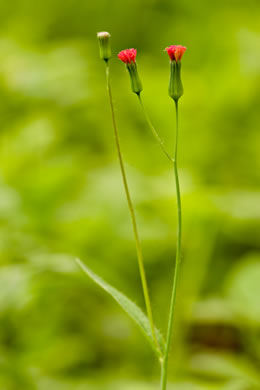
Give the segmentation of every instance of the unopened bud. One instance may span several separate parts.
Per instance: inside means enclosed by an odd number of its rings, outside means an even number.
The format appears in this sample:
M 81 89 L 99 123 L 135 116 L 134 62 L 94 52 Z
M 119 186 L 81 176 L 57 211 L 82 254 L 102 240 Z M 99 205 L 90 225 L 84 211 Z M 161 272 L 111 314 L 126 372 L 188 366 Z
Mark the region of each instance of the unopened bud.
M 97 33 L 98 42 L 99 44 L 100 58 L 106 61 L 108 61 L 111 57 L 111 53 L 110 38 L 110 34 L 107 32 L 101 32 Z

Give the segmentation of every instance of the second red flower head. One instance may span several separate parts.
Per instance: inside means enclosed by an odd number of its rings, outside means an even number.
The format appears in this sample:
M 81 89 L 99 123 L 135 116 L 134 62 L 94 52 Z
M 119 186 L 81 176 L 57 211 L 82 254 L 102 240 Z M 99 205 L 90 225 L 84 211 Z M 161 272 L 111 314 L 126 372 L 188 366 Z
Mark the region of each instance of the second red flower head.
M 142 84 L 139 77 L 137 70 L 136 59 L 137 50 L 133 48 L 129 49 L 126 49 L 122 51 L 118 54 L 118 58 L 123 62 L 126 64 L 127 69 L 128 69 L 131 81 L 131 85 L 132 91 L 138 95 L 140 94 L 143 88 L 142 89 Z
M 137 50 L 133 48 L 129 49 L 126 49 L 118 53 L 118 58 L 126 64 L 130 64 L 131 62 L 135 63 L 136 56 L 137 52 Z

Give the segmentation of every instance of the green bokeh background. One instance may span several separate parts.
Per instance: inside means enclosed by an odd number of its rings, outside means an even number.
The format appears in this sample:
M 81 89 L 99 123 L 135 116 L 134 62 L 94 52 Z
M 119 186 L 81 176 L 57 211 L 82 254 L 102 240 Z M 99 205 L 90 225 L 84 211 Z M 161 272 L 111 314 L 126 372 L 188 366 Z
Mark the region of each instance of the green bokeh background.
M 165 334 L 176 239 L 176 198 L 171 167 L 150 134 L 135 96 L 131 93 L 128 74 L 116 57 L 117 52 L 128 47 L 137 47 L 139 72 L 144 86 L 143 101 L 168 150 L 174 149 L 174 106 L 168 95 L 169 62 L 163 48 L 171 44 L 183 44 L 188 48 L 183 58 L 182 74 L 185 93 L 180 102 L 180 174 L 183 198 L 184 228 L 182 273 L 179 288 L 175 331 L 169 369 L 170 389 L 191 390 L 256 390 L 260 388 L 260 133 L 259 125 L 260 57 L 259 1 L 128 0 L 120 1 L 46 0 L 40 3 L 29 0 L 14 0 L 0 2 L 0 325 L 0 390 L 56 389 L 139 390 L 158 389 L 159 368 L 149 347 L 136 327 L 113 301 L 81 272 L 74 262 L 76 256 L 143 307 L 143 303 L 132 231 L 116 155 L 106 89 L 104 64 L 99 58 L 95 32 L 106 30 L 112 34 L 113 58 L 111 62 L 112 83 L 118 123 L 129 182 L 136 209 L 156 323 Z

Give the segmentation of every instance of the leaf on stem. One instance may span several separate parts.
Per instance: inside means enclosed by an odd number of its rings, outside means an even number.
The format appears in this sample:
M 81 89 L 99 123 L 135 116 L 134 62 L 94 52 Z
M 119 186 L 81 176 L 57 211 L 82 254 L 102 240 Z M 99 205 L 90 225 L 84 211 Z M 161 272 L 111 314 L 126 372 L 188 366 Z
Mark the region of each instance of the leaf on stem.
M 154 350 L 159 356 L 160 353 L 156 345 L 155 344 L 153 339 L 149 321 L 147 317 L 139 307 L 132 301 L 122 293 L 115 288 L 110 285 L 97 275 L 78 259 L 74 260 L 86 274 L 98 285 L 110 295 L 114 298 L 114 299 L 123 309 L 135 322 L 140 328 Z M 164 341 L 160 331 L 156 328 L 156 333 L 159 344 L 162 352 L 164 351 Z

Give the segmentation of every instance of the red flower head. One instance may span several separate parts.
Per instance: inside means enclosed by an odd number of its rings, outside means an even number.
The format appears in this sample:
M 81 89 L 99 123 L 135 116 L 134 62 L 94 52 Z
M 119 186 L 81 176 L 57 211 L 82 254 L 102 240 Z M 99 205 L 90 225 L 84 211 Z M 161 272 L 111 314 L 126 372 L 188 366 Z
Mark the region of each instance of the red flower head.
M 136 49 L 130 48 L 132 49 L 127 49 L 122 51 L 118 54 L 118 58 L 124 62 L 126 64 L 135 63 L 135 62 L 137 51 Z
M 183 55 L 186 50 L 186 47 L 179 45 L 171 45 L 165 49 L 167 52 L 169 56 L 172 61 L 180 61 Z

